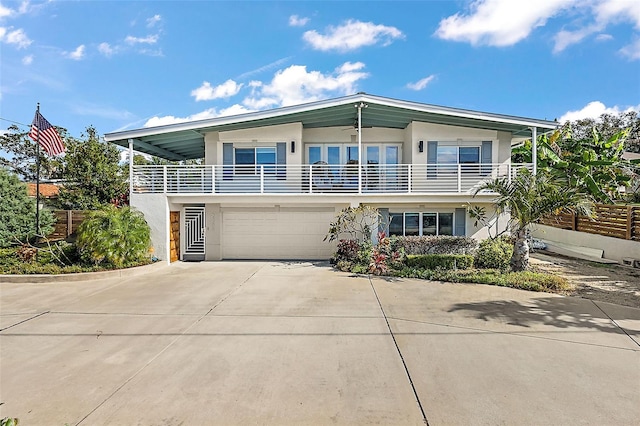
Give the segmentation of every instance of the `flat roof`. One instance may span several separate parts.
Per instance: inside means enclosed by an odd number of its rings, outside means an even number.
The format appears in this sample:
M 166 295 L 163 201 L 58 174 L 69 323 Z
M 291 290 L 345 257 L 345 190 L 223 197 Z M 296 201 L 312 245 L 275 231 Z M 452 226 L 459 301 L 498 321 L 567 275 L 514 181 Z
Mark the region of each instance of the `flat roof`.
M 357 111 L 354 107 L 362 102 L 368 106 L 362 110 L 362 127 L 377 127 L 403 129 L 413 121 L 511 132 L 515 138 L 530 136 L 532 127 L 536 127 L 542 132 L 555 129 L 559 126 L 558 122 L 432 105 L 388 98 L 362 93 L 353 95 L 297 105 L 231 116 L 213 118 L 109 133 L 105 134 L 105 141 L 128 148 L 129 139 L 133 140 L 134 150 L 172 160 L 184 160 L 204 157 L 204 135 L 209 132 L 235 130 L 300 122 L 304 128 L 315 128 L 341 126 L 353 126 L 357 117 Z

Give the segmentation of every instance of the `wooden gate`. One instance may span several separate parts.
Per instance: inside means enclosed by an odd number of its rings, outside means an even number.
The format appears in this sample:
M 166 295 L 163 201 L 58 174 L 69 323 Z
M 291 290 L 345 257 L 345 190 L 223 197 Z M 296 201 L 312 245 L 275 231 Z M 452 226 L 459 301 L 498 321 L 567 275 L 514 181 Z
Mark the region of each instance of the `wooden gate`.
M 170 214 L 170 261 L 174 262 L 180 259 L 180 211 L 171 211 Z

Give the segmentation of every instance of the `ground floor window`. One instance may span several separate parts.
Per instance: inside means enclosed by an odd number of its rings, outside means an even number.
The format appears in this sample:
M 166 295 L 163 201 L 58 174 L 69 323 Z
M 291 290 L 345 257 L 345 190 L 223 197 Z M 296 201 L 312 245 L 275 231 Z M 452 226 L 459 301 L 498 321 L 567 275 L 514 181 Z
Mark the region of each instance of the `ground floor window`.
M 421 213 L 405 212 L 403 213 L 389 213 L 389 235 L 408 236 L 452 235 L 454 232 L 454 212 L 427 212 Z

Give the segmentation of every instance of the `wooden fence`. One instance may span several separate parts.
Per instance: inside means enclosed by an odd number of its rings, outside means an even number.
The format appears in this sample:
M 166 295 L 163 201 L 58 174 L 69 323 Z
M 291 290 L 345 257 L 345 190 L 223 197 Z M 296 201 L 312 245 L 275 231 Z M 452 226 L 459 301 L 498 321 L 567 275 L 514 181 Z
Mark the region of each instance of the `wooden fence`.
M 558 228 L 583 232 L 617 238 L 638 241 L 640 242 L 640 205 L 607 205 L 597 204 L 594 209 L 594 216 L 591 218 L 569 213 L 562 213 L 558 215 L 547 217 L 540 221 L 541 224 Z
M 49 239 L 54 240 L 64 239 L 70 236 L 76 232 L 80 223 L 85 219 L 86 211 L 70 210 L 56 210 L 52 212 L 57 219 L 54 230 L 48 237 Z

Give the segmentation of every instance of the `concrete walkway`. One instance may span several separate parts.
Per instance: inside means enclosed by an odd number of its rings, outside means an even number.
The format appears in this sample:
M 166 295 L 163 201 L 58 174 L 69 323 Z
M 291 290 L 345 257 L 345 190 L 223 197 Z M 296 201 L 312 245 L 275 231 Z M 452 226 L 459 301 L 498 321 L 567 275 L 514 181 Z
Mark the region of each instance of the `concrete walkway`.
M 246 262 L 178 263 L 145 275 L 78 282 L 41 284 L 0 284 L 0 417 L 18 417 L 24 425 L 122 425 L 369 424 L 408 425 L 559 424 L 632 425 L 640 419 L 640 310 L 575 298 L 478 285 L 443 284 L 413 280 L 391 281 L 352 276 L 308 263 Z

